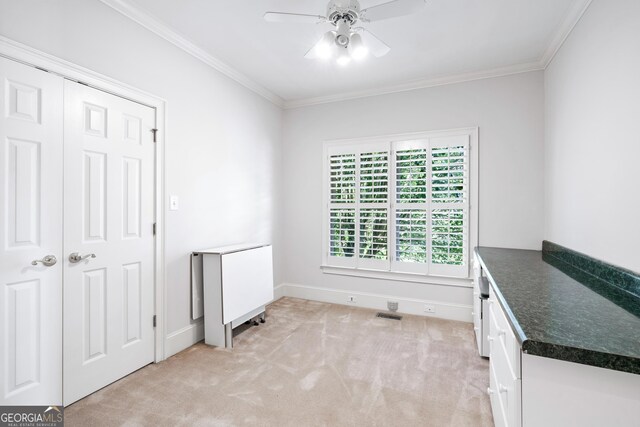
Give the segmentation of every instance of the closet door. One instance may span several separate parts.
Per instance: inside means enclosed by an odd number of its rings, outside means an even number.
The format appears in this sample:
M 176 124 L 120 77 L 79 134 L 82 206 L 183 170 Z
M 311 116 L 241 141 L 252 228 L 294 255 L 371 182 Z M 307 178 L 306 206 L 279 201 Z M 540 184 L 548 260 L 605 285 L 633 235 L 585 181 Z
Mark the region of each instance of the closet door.
M 64 226 L 65 234 L 64 285 L 64 405 L 69 404 L 153 361 L 154 355 L 153 310 L 154 220 L 154 164 L 155 150 L 152 130 L 155 126 L 155 109 L 70 81 L 65 81 L 64 161 L 65 165 Z
M 0 318 L 0 364 L 1 376 L 0 405 L 60 405 L 62 401 L 62 209 L 63 185 L 62 156 L 63 148 L 63 79 L 43 71 L 0 57 Z

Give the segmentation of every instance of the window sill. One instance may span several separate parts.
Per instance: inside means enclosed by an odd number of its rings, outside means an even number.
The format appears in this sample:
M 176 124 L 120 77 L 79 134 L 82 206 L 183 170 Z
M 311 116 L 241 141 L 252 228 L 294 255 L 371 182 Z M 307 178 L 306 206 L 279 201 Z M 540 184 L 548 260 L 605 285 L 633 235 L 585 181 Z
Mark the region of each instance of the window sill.
M 376 279 L 418 283 L 460 287 L 469 288 L 473 288 L 473 281 L 469 278 L 454 278 L 421 274 L 417 273 L 400 272 L 348 267 L 344 267 L 325 265 L 321 265 L 321 269 L 324 274 L 328 274 Z

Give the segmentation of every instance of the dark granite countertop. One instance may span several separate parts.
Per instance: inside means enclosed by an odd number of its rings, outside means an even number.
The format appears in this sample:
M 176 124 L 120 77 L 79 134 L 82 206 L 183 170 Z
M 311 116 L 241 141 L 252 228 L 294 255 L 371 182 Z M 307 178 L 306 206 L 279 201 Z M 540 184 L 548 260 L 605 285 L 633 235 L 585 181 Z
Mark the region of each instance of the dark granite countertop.
M 580 270 L 555 263 L 553 258 L 543 258 L 543 251 L 477 247 L 476 252 L 521 346 L 524 353 L 638 374 L 640 374 L 640 305 L 637 297 L 629 293 L 617 291 L 593 276 Z

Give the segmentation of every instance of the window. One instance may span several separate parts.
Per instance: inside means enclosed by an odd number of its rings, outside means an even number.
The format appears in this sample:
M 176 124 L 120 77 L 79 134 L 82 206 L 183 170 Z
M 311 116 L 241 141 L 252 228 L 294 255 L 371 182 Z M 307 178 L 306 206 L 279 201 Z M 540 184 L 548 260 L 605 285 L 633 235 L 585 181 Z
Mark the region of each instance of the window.
M 325 144 L 325 190 L 324 266 L 425 275 L 466 278 L 469 274 L 469 248 L 476 243 L 477 215 L 471 215 L 471 200 L 475 199 L 477 184 L 472 177 L 477 171 L 477 156 L 471 156 L 472 148 L 477 142 L 477 128 L 453 131 L 435 132 L 379 140 L 338 141 Z

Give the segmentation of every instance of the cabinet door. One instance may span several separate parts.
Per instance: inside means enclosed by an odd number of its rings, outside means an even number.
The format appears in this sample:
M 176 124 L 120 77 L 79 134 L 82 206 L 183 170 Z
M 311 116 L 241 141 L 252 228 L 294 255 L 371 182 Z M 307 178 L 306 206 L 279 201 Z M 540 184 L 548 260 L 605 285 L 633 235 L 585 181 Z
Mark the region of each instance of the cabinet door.
M 482 339 L 483 341 L 482 320 L 481 318 L 482 314 L 482 309 L 479 290 L 476 284 L 474 284 L 473 301 L 473 313 L 472 311 L 473 318 L 474 330 L 476 341 L 477 346 L 479 354 L 482 355 Z
M 273 282 L 272 249 L 270 245 L 264 247 L 222 255 L 222 281 L 223 303 L 223 323 L 226 324 L 244 315 L 249 312 L 267 304 L 273 300 Z
M 490 364 L 492 373 L 490 391 L 494 420 L 502 416 L 507 426 L 516 427 L 521 426 L 521 382 L 519 378 L 519 368 L 515 371 L 516 359 L 514 352 L 508 350 L 516 346 L 515 337 L 507 323 L 506 317 L 491 289 L 489 316 L 490 330 Z

